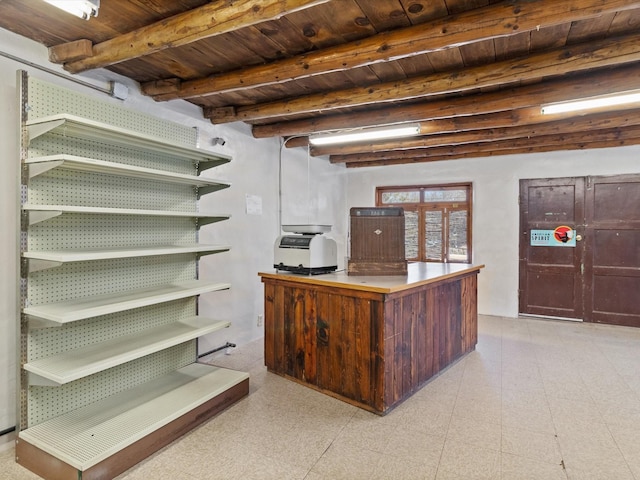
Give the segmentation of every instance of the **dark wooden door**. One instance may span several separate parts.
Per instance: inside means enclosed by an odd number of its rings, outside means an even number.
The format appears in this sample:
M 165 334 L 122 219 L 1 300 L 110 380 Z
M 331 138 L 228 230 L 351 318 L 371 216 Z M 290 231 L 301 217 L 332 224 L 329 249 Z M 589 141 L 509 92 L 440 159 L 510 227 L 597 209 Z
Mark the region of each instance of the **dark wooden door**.
M 557 179 L 522 180 L 520 184 L 520 268 L 519 305 L 520 313 L 581 319 L 583 315 L 582 259 L 584 242 L 576 241 L 574 247 L 531 245 L 532 231 L 543 232 L 553 232 L 557 227 L 568 226 L 575 230 L 578 235 L 584 235 L 584 178 L 561 178 Z
M 640 175 L 587 178 L 585 197 L 586 228 L 585 233 L 585 304 L 586 320 L 596 322 L 640 327 Z
M 520 224 L 521 228 L 519 306 L 520 313 L 581 319 L 587 321 L 640 327 L 640 175 L 621 175 L 608 177 L 588 177 L 533 180 L 522 180 L 520 186 Z M 570 226 L 576 239 L 575 246 L 542 246 L 532 239 L 532 231 L 551 232 L 562 226 Z

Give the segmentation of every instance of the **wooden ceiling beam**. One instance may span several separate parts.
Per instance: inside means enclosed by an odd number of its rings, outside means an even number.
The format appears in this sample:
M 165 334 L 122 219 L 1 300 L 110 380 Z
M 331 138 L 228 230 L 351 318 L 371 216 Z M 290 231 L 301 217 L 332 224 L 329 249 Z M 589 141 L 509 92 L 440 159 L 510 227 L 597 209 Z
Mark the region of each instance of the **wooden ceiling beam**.
M 266 138 L 276 136 L 294 136 L 325 131 L 409 122 L 418 122 L 457 117 L 464 117 L 538 106 L 544 104 L 635 89 L 640 85 L 640 63 L 628 66 L 564 79 L 543 82 L 532 85 L 453 99 L 443 99 L 402 106 L 395 106 L 363 112 L 324 116 L 301 120 L 252 126 L 252 133 L 255 138 Z M 306 145 L 306 137 L 298 141 Z
M 143 84 L 142 91 L 160 101 L 181 98 L 185 99 L 277 84 L 321 74 L 346 70 L 422 54 L 454 46 L 459 46 L 569 22 L 582 20 L 621 10 L 640 7 L 640 2 L 627 0 L 572 0 L 559 2 L 555 0 L 511 0 L 461 13 L 452 18 L 446 18 L 410 27 L 382 33 L 338 46 L 252 67 L 183 82 L 174 91 L 158 90 L 154 82 Z
M 288 14 L 325 3 L 329 0 L 236 0 L 232 2 L 211 2 L 202 6 L 118 36 L 106 41 L 93 45 L 91 56 L 76 61 L 77 54 L 69 55 L 67 43 L 50 48 L 50 57 L 63 64 L 67 71 L 77 73 L 92 69 L 104 67 L 132 59 L 152 54 L 168 48 L 173 48 L 191 43 L 202 39 L 236 30 L 262 22 L 277 19 Z
M 374 143 L 360 143 L 356 144 L 316 147 L 310 149 L 311 156 L 340 155 L 396 150 L 406 150 L 472 143 L 481 143 L 522 138 L 531 138 L 559 133 L 591 132 L 607 128 L 621 128 L 631 126 L 640 125 L 640 110 L 636 105 L 636 109 L 620 112 L 605 112 L 550 121 L 537 124 L 527 124 L 516 126 L 496 127 L 422 136 L 413 138 Z M 467 123 L 468 128 L 473 125 L 473 117 Z
M 513 127 L 517 125 L 529 125 L 553 121 L 548 116 L 544 118 L 540 113 L 540 107 L 530 107 L 485 114 L 462 117 L 442 118 L 435 120 L 428 120 L 420 122 L 420 133 L 415 138 L 406 138 L 402 140 L 389 140 L 383 143 L 374 142 L 332 146 L 312 147 L 313 156 L 347 153 L 356 153 L 362 150 L 369 151 L 384 150 L 388 146 L 396 147 L 401 146 L 409 147 L 414 142 L 419 144 L 425 140 L 427 136 L 467 132 L 467 131 L 505 127 Z M 309 137 L 304 136 L 288 138 L 284 145 L 288 148 L 305 147 L 309 146 Z
M 348 167 L 382 166 L 440 161 L 458 159 L 490 157 L 500 155 L 511 155 L 548 152 L 563 150 L 581 150 L 593 148 L 608 148 L 640 144 L 640 125 L 619 129 L 607 129 L 594 132 L 578 132 L 567 134 L 548 135 L 543 137 L 538 137 L 534 140 L 523 138 L 515 140 L 505 140 L 497 142 L 469 144 L 449 147 L 446 146 L 401 152 L 380 152 L 376 154 L 365 154 L 338 156 L 334 156 L 330 158 L 331 163 L 343 163 Z
M 306 96 L 294 99 L 236 108 L 235 120 L 248 122 L 269 118 L 275 118 L 290 115 L 315 113 L 319 111 L 336 111 L 342 108 L 424 98 L 435 95 L 453 94 L 476 89 L 492 87 L 524 81 L 533 81 L 548 77 L 554 77 L 571 72 L 576 73 L 598 68 L 609 67 L 640 61 L 640 35 L 632 35 L 624 37 L 570 46 L 522 58 L 512 59 L 457 71 L 433 74 L 409 79 Z M 230 121 L 228 117 L 217 119 L 215 115 L 216 109 L 210 109 L 208 118 L 214 123 Z

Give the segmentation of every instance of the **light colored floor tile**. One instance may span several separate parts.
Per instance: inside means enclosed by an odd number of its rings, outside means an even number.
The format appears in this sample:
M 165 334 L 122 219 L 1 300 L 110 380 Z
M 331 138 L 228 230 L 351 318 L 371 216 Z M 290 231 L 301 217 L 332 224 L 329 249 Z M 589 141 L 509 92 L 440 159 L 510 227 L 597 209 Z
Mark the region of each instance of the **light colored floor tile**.
M 394 434 L 398 427 L 394 425 L 389 425 L 381 422 L 377 423 L 373 422 L 364 422 L 357 419 L 353 419 L 340 431 L 335 440 L 335 444 L 367 449 L 375 451 L 380 453 L 384 452 L 390 437 Z
M 627 478 L 631 473 L 627 463 L 621 451 L 606 427 L 600 428 L 596 427 L 590 433 L 586 427 L 582 435 L 558 433 L 558 441 L 563 460 L 570 477 L 579 478 L 576 472 L 590 472 L 590 478 Z
M 444 440 L 450 423 L 451 414 L 443 414 L 426 409 L 420 412 L 416 412 L 415 415 L 407 414 L 403 415 L 398 424 L 400 431 L 421 433 L 437 437 Z
M 551 434 L 555 434 L 556 430 L 551 414 L 546 404 L 542 404 L 530 403 L 532 404 L 521 406 L 504 405 L 502 409 L 502 422 L 503 426 L 511 428 L 520 428 L 528 431 Z
M 516 389 L 524 391 L 544 392 L 544 384 L 536 364 L 526 363 L 522 364 L 518 369 L 516 366 L 510 365 L 506 361 L 503 363 L 502 384 L 503 389 Z
M 636 428 L 635 426 L 621 426 L 617 425 L 608 427 L 616 444 L 622 453 L 630 469 L 636 478 L 640 478 L 640 428 Z
M 451 415 L 454 407 L 458 388 L 454 391 L 448 391 L 447 389 L 431 388 L 427 385 L 398 407 L 391 414 L 398 412 L 404 415 L 411 415 L 418 416 L 426 412 L 445 415 Z
M 263 452 L 266 457 L 281 460 L 287 463 L 303 469 L 308 470 L 321 458 L 324 453 L 334 440 L 332 436 L 323 436 L 300 429 L 293 429 L 277 443 L 273 444 L 270 448 Z
M 376 468 L 370 480 L 434 480 L 437 469 L 437 463 L 432 465 L 427 465 L 423 463 L 413 463 L 403 458 L 399 458 L 388 455 L 382 455 Z
M 444 438 L 439 436 L 435 436 L 412 430 L 404 430 L 398 429 L 390 435 L 384 453 L 395 458 L 403 459 L 409 462 L 429 466 L 437 466 L 442 453 L 444 442 Z
M 478 398 L 471 396 L 469 397 L 462 397 L 457 399 L 453 412 L 454 415 L 467 418 L 474 421 L 501 424 L 501 401 L 500 397 L 495 398 L 495 396 Z
M 610 463 L 606 462 L 598 466 L 591 465 L 587 465 L 583 467 L 578 467 L 571 465 L 566 465 L 566 472 L 569 480 L 636 480 L 632 473 L 626 465 L 622 464 Z
M 502 407 L 517 408 L 525 409 L 534 407 L 539 409 L 543 409 L 550 413 L 546 393 L 542 391 L 523 390 L 511 388 L 502 388 Z
M 599 424 L 604 424 L 604 419 L 596 405 L 591 401 L 579 401 L 562 398 L 558 398 L 550 397 L 548 400 L 551 413 L 554 423 L 558 427 L 564 425 L 572 425 L 577 423 L 588 424 L 598 423 Z
M 462 479 L 469 480 L 496 480 L 501 478 L 501 456 L 500 451 L 483 448 L 479 448 L 470 444 L 454 441 L 446 441 L 436 476 L 436 480 L 458 480 Z
M 480 447 L 487 448 L 494 450 L 500 450 L 501 446 L 501 424 L 474 421 L 464 417 L 459 417 L 453 414 L 446 439 L 448 441 L 461 442 Z
M 548 463 L 521 456 L 503 453 L 501 469 L 502 473 L 502 479 L 509 480 L 567 480 L 566 472 L 561 464 L 556 464 Z
M 486 383 L 482 382 L 463 382 L 461 385 L 456 398 L 459 401 L 476 401 L 499 404 L 500 402 L 502 389 L 501 384 L 501 377 L 497 377 L 493 383 L 491 382 Z
M 562 380 L 558 380 L 546 378 L 543 381 L 546 394 L 548 397 L 559 398 L 576 401 L 591 401 L 590 391 L 579 376 L 572 381 Z
M 385 416 L 378 416 L 266 371 L 263 360 L 262 339 L 234 350 L 232 354 L 204 358 L 212 363 L 251 372 L 250 395 L 117 478 L 121 479 L 236 480 L 475 480 L 640 480 L 640 329 L 533 319 L 513 319 L 480 316 L 479 345 Z M 36 476 L 15 463 L 13 447 L 0 451 L 0 480 L 37 480 Z
M 240 465 L 238 468 L 239 478 L 243 480 L 303 480 L 308 473 L 308 469 L 299 467 L 281 460 L 261 455 L 255 455 L 247 454 L 240 457 L 238 462 Z M 205 478 L 215 480 L 226 477 L 220 475 L 216 473 L 215 461 L 211 461 L 209 465 L 211 474 Z
M 312 468 L 311 471 L 328 478 L 338 479 L 367 480 L 373 475 L 377 467 L 380 458 L 379 454 L 373 451 L 344 445 L 332 445 Z
M 529 431 L 517 428 L 502 427 L 502 452 L 504 453 L 526 458 L 537 461 L 559 465 L 562 459 L 556 435 Z

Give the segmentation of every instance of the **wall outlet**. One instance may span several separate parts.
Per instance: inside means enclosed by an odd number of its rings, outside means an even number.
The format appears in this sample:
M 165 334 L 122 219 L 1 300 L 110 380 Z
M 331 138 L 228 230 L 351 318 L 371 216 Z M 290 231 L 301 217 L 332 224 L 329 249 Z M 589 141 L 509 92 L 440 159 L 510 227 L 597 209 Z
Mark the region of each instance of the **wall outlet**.
M 257 317 L 257 326 L 259 327 L 263 326 L 263 316 L 262 314 L 258 314 Z

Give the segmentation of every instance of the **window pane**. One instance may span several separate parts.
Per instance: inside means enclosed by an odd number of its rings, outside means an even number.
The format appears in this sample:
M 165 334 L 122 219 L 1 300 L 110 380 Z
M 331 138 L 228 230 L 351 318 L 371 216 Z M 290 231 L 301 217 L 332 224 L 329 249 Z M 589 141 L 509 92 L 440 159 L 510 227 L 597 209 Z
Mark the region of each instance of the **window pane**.
M 411 260 L 418 259 L 418 213 L 415 211 L 405 211 L 404 213 L 405 223 L 405 258 Z
M 397 191 L 395 192 L 383 192 L 381 198 L 383 204 L 390 204 L 413 203 L 420 203 L 420 191 Z
M 463 188 L 457 189 L 441 189 L 434 189 L 432 190 L 428 189 L 424 191 L 424 202 L 466 202 L 467 198 L 467 189 Z
M 443 216 L 442 211 L 437 210 L 425 212 L 425 246 L 427 260 L 434 261 L 442 261 L 443 243 Z
M 467 232 L 467 210 L 460 210 L 458 211 L 451 211 L 449 214 L 448 250 L 449 261 L 466 263 L 470 260 L 468 259 Z

